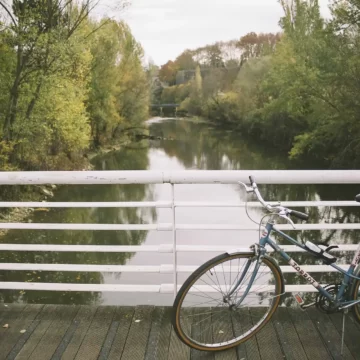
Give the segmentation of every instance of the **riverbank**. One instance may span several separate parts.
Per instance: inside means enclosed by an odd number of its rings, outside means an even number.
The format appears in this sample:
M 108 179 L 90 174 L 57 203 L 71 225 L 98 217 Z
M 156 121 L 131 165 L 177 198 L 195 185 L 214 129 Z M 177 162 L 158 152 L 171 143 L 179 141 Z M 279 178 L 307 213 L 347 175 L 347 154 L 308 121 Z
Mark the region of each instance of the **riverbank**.
M 24 201 L 23 199 L 25 196 L 26 201 L 37 202 L 45 202 L 49 200 L 54 197 L 54 192 L 58 189 L 57 185 L 51 184 L 53 185 L 27 186 L 17 190 L 10 186 L 6 186 L 2 190 L 2 192 L 10 191 L 7 195 L 7 201 Z M 12 222 L 17 223 L 22 222 L 28 218 L 35 212 L 44 211 L 50 211 L 46 208 L 29 208 L 20 207 L 16 208 L 0 208 L 0 223 L 7 223 Z M 10 229 L 0 229 L 0 236 L 5 235 Z M 15 194 L 13 199 L 11 193 Z M 27 222 L 31 222 L 30 218 Z
M 61 187 L 54 184 L 48 184 L 50 185 L 32 186 L 2 186 L 0 190 L 2 201 L 11 202 L 25 201 L 34 202 L 43 202 L 50 201 L 55 196 L 55 192 Z M 96 158 L 113 152 L 120 151 L 125 147 L 130 146 L 131 144 L 139 142 L 134 133 L 134 132 L 124 134 L 112 143 L 101 147 L 96 150 L 90 150 L 84 154 L 84 164 L 77 170 L 84 171 L 89 171 L 94 169 L 94 165 L 92 163 Z M 48 212 L 50 208 L 30 208 L 20 207 L 18 208 L 0 208 L 0 223 L 18 223 L 26 221 L 31 222 L 30 216 L 37 212 Z M 0 236 L 4 236 L 10 229 L 0 229 Z M 152 117 L 144 124 L 151 124 Z M 142 129 L 148 131 L 147 125 Z

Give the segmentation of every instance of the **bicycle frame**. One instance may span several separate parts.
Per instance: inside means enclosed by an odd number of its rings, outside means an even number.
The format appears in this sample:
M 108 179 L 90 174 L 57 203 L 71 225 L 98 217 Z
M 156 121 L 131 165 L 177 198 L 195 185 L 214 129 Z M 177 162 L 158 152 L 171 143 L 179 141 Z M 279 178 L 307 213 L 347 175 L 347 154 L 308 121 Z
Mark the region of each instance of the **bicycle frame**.
M 349 268 L 347 272 L 335 264 L 329 264 L 344 275 L 344 276 L 341 286 L 335 298 L 327 291 L 312 277 L 305 271 L 284 251 L 278 246 L 276 242 L 269 237 L 273 231 L 293 244 L 303 249 L 311 254 L 304 245 L 299 242 L 288 235 L 276 229 L 274 222 L 269 221 L 264 230 L 259 242 L 260 248 L 260 253 L 255 268 L 248 285 L 241 298 L 237 301 L 237 305 L 240 305 L 243 300 L 247 295 L 250 289 L 260 267 L 260 257 L 266 253 L 265 245 L 268 245 L 276 252 L 303 277 L 323 295 L 332 302 L 335 302 L 338 306 L 343 308 L 350 307 L 360 302 L 360 300 L 351 300 L 345 301 L 344 299 L 345 291 L 353 279 L 360 280 L 360 277 L 354 276 L 354 271 L 356 267 L 360 262 L 360 243 Z M 251 260 L 249 260 L 245 267 L 244 271 L 242 275 L 234 286 L 234 288 L 230 291 L 229 296 L 233 294 L 241 283 L 245 276 L 251 264 Z

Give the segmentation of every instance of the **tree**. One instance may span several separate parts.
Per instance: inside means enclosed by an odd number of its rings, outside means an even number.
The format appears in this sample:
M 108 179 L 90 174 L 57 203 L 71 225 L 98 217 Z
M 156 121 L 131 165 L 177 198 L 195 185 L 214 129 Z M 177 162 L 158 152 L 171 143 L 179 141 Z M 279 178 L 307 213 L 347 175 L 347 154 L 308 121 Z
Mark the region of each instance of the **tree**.
M 3 125 L 3 138 L 10 141 L 18 137 L 14 132 L 14 127 L 18 121 L 27 121 L 30 117 L 36 103 L 45 79 L 48 74 L 56 72 L 60 64 L 58 63 L 60 47 L 68 43 L 70 39 L 86 18 L 95 4 L 92 0 L 87 0 L 78 7 L 74 1 L 57 1 L 53 0 L 44 2 L 40 0 L 26 1 L 15 0 L 12 6 L 12 23 L 10 28 L 13 35 L 14 47 L 16 51 L 16 62 L 14 78 L 10 91 L 9 102 Z M 28 92 L 27 104 L 21 106 L 21 112 L 19 112 L 19 99 L 22 89 L 31 79 L 34 84 L 32 91 Z M 10 14 L 10 10 L 2 3 L 4 9 Z
M 193 58 L 193 52 L 189 50 L 186 50 L 176 58 L 175 62 L 179 70 L 192 70 L 196 68 L 196 63 Z
M 240 38 L 239 43 L 238 41 L 237 46 L 241 51 L 241 64 L 252 58 L 257 58 L 271 54 L 275 51 L 276 45 L 280 39 L 280 34 L 274 34 L 270 33 L 266 34 L 258 34 L 251 32 Z
M 168 83 L 170 85 L 175 85 L 176 83 L 176 75 L 178 71 L 178 67 L 176 63 L 172 61 L 168 61 L 166 64 L 162 65 L 159 71 L 159 79 L 164 82 Z
M 122 120 L 118 111 L 117 104 L 118 83 L 120 75 L 118 71 L 117 62 L 121 54 L 122 31 L 119 25 L 114 21 L 109 21 L 105 19 L 102 22 L 102 27 L 92 36 L 91 47 L 92 59 L 90 76 L 90 88 L 88 104 L 87 108 L 91 119 L 91 125 L 92 139 L 95 147 L 102 145 L 111 137 L 113 128 L 117 126 Z M 99 25 L 95 22 L 90 26 L 95 30 Z
M 208 46 L 206 50 L 207 50 L 207 62 L 208 66 L 217 68 L 218 67 L 224 67 L 224 62 L 222 57 L 222 53 L 220 48 L 218 44 L 213 44 L 215 45 Z
M 93 57 L 91 76 L 91 88 L 88 108 L 92 122 L 92 135 L 95 146 L 99 146 L 117 137 L 124 129 L 141 125 L 148 115 L 149 95 L 149 79 L 142 65 L 143 51 L 142 47 L 134 38 L 128 26 L 124 22 L 108 21 L 96 35 L 92 51 Z
M 191 83 L 191 88 L 189 97 L 185 99 L 181 105 L 182 108 L 192 114 L 197 115 L 201 115 L 202 111 L 203 94 L 202 91 L 202 78 L 201 73 L 200 66 L 198 65 L 195 72 L 195 77 Z
M 0 14 L 6 22 L 0 24 L 0 120 L 3 126 L 0 135 L 0 158 L 3 168 L 15 166 L 28 170 L 61 168 L 65 169 L 80 168 L 84 161 L 83 154 L 94 141 L 99 146 L 111 141 L 123 128 L 140 125 L 148 115 L 148 94 L 149 82 L 143 66 L 143 51 L 125 24 L 106 19 L 98 21 L 90 19 L 89 14 L 99 1 L 93 0 L 34 0 L 30 1 L 14 0 L 11 6 L 0 0 Z

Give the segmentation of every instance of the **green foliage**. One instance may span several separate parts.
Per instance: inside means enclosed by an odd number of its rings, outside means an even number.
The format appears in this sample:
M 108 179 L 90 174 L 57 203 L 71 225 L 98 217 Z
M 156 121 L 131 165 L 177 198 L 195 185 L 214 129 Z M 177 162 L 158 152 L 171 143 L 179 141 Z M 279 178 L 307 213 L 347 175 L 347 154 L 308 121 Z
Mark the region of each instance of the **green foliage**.
M 74 0 L 27 1 L 13 1 L 13 8 L 6 8 L 6 3 L 1 7 L 0 16 L 10 14 L 9 23 L 1 24 L 0 39 L 0 103 L 1 139 L 0 155 L 2 169 L 16 167 L 28 170 L 72 169 L 82 167 L 85 161 L 83 155 L 89 147 L 103 145 L 114 140 L 125 128 L 141 125 L 147 116 L 149 101 L 148 89 L 149 83 L 145 70 L 142 65 L 143 50 L 134 38 L 126 24 L 106 19 L 98 21 L 92 20 L 89 15 L 94 3 L 90 0 L 79 3 Z
M 327 21 L 321 17 L 318 0 L 279 0 L 285 14 L 280 20 L 283 34 L 260 34 L 250 33 L 240 39 L 235 45 L 241 50 L 240 70 L 225 80 L 220 66 L 216 69 L 217 73 L 211 68 L 212 60 L 220 56 L 224 59 L 223 43 L 194 50 L 192 55 L 201 63 L 202 87 L 202 95 L 193 90 L 196 80 L 192 80 L 192 90 L 183 105 L 190 113 L 207 117 L 221 126 L 232 126 L 240 129 L 243 133 L 287 152 L 292 160 L 306 160 L 310 157 L 317 166 L 325 166 L 335 168 L 357 168 L 360 164 L 360 125 L 359 121 L 360 101 L 360 0 L 332 1 L 331 8 L 333 18 Z
M 184 100 L 181 105 L 181 110 L 184 110 L 192 114 L 197 115 L 202 115 L 203 96 L 203 92 L 202 77 L 199 65 L 197 67 L 195 73 L 195 77 L 190 85 L 190 92 L 189 97 Z
M 161 103 L 164 104 L 179 104 L 185 100 L 190 94 L 191 90 L 191 83 L 186 83 L 188 84 L 181 84 L 177 86 L 167 87 L 163 89 L 161 97 Z
M 91 51 L 92 55 L 91 76 L 88 110 L 90 115 L 94 145 L 99 146 L 115 139 L 124 128 L 139 126 L 146 120 L 148 113 L 149 96 L 148 87 L 148 79 L 141 63 L 143 51 L 139 43 L 135 40 L 126 24 L 108 20 L 103 20 L 100 29 L 93 35 Z M 94 23 L 91 28 L 96 29 L 100 24 Z

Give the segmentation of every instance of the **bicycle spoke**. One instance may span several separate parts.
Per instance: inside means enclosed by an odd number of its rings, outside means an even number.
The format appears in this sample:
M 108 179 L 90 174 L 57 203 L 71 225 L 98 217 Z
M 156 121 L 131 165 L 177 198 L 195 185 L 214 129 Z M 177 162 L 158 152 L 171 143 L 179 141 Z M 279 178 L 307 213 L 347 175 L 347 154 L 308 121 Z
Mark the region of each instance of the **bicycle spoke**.
M 205 274 L 213 283 L 213 284 L 219 288 L 219 292 L 221 292 L 220 285 L 221 284 L 216 284 L 213 279 L 209 276 L 207 272 Z
M 218 290 L 208 283 L 202 279 L 198 279 L 203 282 L 204 282 L 204 283 L 212 288 L 218 292 L 222 294 L 222 292 L 220 286 L 219 287 L 220 290 Z
M 227 283 L 226 285 L 225 273 L 224 268 L 222 263 L 221 265 L 223 270 L 224 284 L 225 288 L 225 292 L 228 293 L 227 286 L 226 287 Z M 231 260 L 230 263 L 231 265 Z
M 199 307 L 199 305 L 208 304 L 214 301 L 215 300 L 211 300 L 206 302 L 200 303 L 199 303 L 187 301 L 187 304 L 192 304 L 190 303 L 197 304 Z M 221 301 L 217 301 L 218 303 Z
M 219 282 L 215 267 L 213 268 L 214 270 L 214 272 L 218 282 L 220 285 L 220 282 Z M 220 286 L 220 290 L 223 296 L 225 297 L 224 293 L 222 291 Z
M 208 295 L 206 295 L 207 294 L 197 288 L 193 285 L 192 287 L 196 289 L 198 291 L 205 295 L 205 298 L 206 297 L 210 298 L 216 301 L 216 299 Z M 196 294 L 191 294 L 194 295 Z

